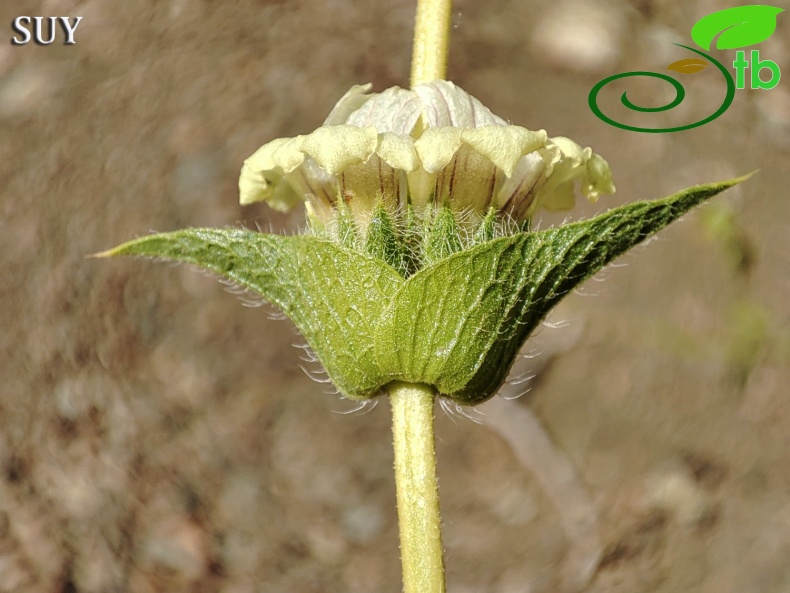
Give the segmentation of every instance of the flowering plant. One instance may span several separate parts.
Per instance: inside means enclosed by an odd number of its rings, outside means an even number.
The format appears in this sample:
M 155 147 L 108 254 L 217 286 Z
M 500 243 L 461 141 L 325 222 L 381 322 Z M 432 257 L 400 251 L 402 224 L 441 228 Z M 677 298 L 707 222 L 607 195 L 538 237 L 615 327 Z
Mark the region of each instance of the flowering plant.
M 614 190 L 609 166 L 602 157 L 566 138 L 508 124 L 454 84 L 442 80 L 450 2 L 443 0 L 421 0 L 418 10 L 412 90 L 393 88 L 369 95 L 370 85 L 355 86 L 340 99 L 321 127 L 310 134 L 270 141 L 244 162 L 239 183 L 241 204 L 263 201 L 280 211 L 305 201 L 309 232 L 290 238 L 242 229 L 190 229 L 141 237 L 99 255 L 142 255 L 197 265 L 249 289 L 280 308 L 299 328 L 341 394 L 359 400 L 386 394 L 392 402 L 396 477 L 405 591 L 425 593 L 445 590 L 433 443 L 433 403 L 437 395 L 468 406 L 481 403 L 496 393 L 530 332 L 568 292 L 604 266 L 702 202 L 741 180 L 694 187 L 664 199 L 621 206 L 591 219 L 539 231 L 529 229 L 536 209 L 560 210 L 573 208 L 577 186 L 590 201 Z
M 660 201 L 631 203 L 596 218 L 541 231 L 529 231 L 529 221 L 536 208 L 567 209 L 573 206 L 575 184 L 591 200 L 614 189 L 608 164 L 602 157 L 566 138 L 548 138 L 546 133 L 509 125 L 451 82 L 435 81 L 409 91 L 395 87 L 370 97 L 365 86 L 355 86 L 339 101 L 321 128 L 307 135 L 270 141 L 244 162 L 239 182 L 241 203 L 264 201 L 283 211 L 304 200 L 310 233 L 285 238 L 241 229 L 192 229 L 140 238 L 106 253 L 146 255 L 199 265 L 250 289 L 281 308 L 298 326 L 339 391 L 348 398 L 367 399 L 382 394 L 393 381 L 430 386 L 439 394 L 466 405 L 481 403 L 498 391 L 528 334 L 569 291 L 625 251 L 732 183 L 695 187 Z

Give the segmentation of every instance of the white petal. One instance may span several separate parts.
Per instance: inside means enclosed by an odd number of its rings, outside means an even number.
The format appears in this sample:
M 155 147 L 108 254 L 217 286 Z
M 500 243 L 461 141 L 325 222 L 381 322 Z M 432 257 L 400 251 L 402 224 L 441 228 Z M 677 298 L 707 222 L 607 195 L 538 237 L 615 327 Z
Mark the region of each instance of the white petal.
M 411 203 L 415 208 L 419 209 L 425 206 L 428 202 L 435 189 L 437 175 L 434 173 L 428 173 L 424 168 L 419 168 L 413 172 L 408 174 L 408 190 Z
M 585 154 L 581 146 L 574 141 L 566 137 L 559 136 L 557 137 L 552 137 L 549 141 L 559 147 L 562 152 L 563 158 L 572 160 L 576 164 L 581 163 L 584 159 Z
M 390 133 L 379 134 L 379 144 L 376 152 L 387 164 L 393 168 L 402 170 L 406 172 L 411 172 L 417 169 L 421 164 L 414 146 L 414 141 L 410 136 Z
M 514 169 L 512 174 L 502 185 L 498 193 L 497 206 L 515 217 L 525 216 L 534 209 L 533 205 L 538 185 L 546 174 L 552 159 L 551 152 L 542 150 L 532 152 L 522 157 Z
M 338 101 L 329 114 L 323 124 L 324 126 L 344 124 L 348 118 L 350 114 L 362 107 L 371 97 L 368 93 L 372 87 L 371 83 L 360 85 L 355 85 Z
M 242 167 L 238 185 L 240 194 L 240 204 L 245 205 L 265 200 L 272 192 L 271 183 L 262 172 L 256 170 L 251 167 L 248 161 L 245 161 Z
M 513 172 L 517 164 L 524 155 L 538 149 L 546 143 L 546 134 L 543 130 L 535 132 L 518 126 L 484 126 L 473 129 L 463 130 L 462 141 L 478 152 L 486 157 L 509 177 Z
M 436 173 L 449 163 L 457 151 L 461 144 L 462 130 L 457 128 L 446 127 L 442 128 L 427 128 L 420 138 L 415 141 L 415 148 L 425 170 L 429 173 Z
M 361 127 L 374 126 L 378 132 L 389 132 L 407 135 L 411 133 L 424 110 L 420 99 L 414 91 L 403 89 L 399 87 L 391 87 L 381 93 L 373 95 L 365 104 L 349 115 L 345 124 Z
M 607 162 L 600 155 L 593 153 L 587 164 L 589 182 L 582 187 L 583 193 L 593 202 L 597 201 L 599 194 L 603 193 L 608 194 L 614 194 L 616 189 L 613 182 L 610 168 Z
M 278 168 L 285 172 L 290 172 L 300 165 L 304 159 L 304 155 L 301 149 L 301 144 L 304 137 L 298 136 L 293 138 L 282 138 L 276 139 L 262 146 L 250 157 L 244 162 L 252 169 L 258 171 L 268 171 Z
M 481 214 L 487 211 L 494 201 L 498 179 L 504 177 L 490 159 L 466 144 L 462 144 L 451 161 L 436 176 L 434 201 L 439 204 L 445 204 L 455 210 L 464 211 L 471 210 Z
M 291 172 L 284 175 L 281 184 L 290 186 L 296 194 L 305 200 L 317 201 L 325 205 L 333 204 L 338 196 L 338 187 L 337 178 L 323 170 L 311 157 L 307 156 L 301 166 Z
M 401 190 L 401 184 L 406 182 L 406 178 L 401 171 L 392 168 L 377 155 L 373 155 L 367 162 L 349 166 L 339 176 L 340 192 L 343 199 L 350 209 L 355 218 L 361 219 L 371 214 L 376 204 L 381 204 L 394 213 L 400 204 Z
M 260 148 L 244 162 L 239 180 L 240 204 L 248 204 L 264 200 L 272 200 L 272 207 L 282 210 L 287 209 L 299 198 L 288 192 L 288 187 L 278 191 L 278 185 L 285 185 L 282 174 L 292 171 L 304 161 L 304 155 L 299 148 L 303 137 L 299 136 L 295 138 L 280 138 L 268 143 Z
M 349 165 L 367 161 L 375 151 L 378 143 L 378 135 L 374 127 L 362 128 L 346 125 L 338 125 L 319 128 L 304 138 L 301 147 L 304 152 L 312 157 L 320 167 L 330 174 L 337 174 Z
M 583 148 L 570 139 L 562 137 L 549 139 L 548 145 L 559 149 L 561 156 L 555 164 L 538 196 L 538 205 L 550 211 L 571 209 L 574 204 L 574 188 L 578 179 L 582 192 L 590 201 L 596 201 L 600 193 L 613 193 L 615 188 L 612 182 L 610 169 L 605 160 L 598 155 L 592 152 L 591 147 Z
M 414 90 L 422 99 L 425 121 L 428 126 L 437 128 L 442 127 L 474 128 L 489 125 L 506 126 L 507 122 L 495 115 L 479 101 L 449 81 L 438 80 L 427 84 L 418 85 Z
M 245 162 L 239 180 L 240 204 L 245 205 L 265 200 L 273 209 L 280 211 L 287 211 L 301 201 L 301 197 L 283 178 L 281 174 L 275 171 L 263 172 L 254 170 Z

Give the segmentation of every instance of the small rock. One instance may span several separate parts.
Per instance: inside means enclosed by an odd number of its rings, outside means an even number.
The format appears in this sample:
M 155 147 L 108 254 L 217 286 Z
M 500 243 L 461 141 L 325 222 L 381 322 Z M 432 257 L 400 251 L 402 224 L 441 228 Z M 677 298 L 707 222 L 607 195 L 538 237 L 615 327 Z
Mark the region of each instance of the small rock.
M 706 522 L 714 510 L 714 503 L 710 496 L 682 469 L 678 468 L 655 473 L 647 478 L 646 487 L 646 504 L 653 509 L 667 511 L 671 513 L 682 526 L 694 526 Z
M 186 519 L 177 519 L 163 524 L 145 540 L 141 554 L 141 565 L 149 572 L 167 577 L 169 582 L 184 584 L 193 583 L 203 576 L 208 565 L 207 551 L 208 546 L 207 535 L 203 529 Z

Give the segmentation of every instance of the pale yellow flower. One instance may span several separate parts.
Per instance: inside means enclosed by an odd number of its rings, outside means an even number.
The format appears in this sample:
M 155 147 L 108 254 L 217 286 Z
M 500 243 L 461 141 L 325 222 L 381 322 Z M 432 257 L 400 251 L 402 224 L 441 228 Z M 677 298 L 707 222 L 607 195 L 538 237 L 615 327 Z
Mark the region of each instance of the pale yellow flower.
M 354 216 L 364 218 L 378 203 L 395 212 L 408 204 L 419 210 L 430 204 L 446 205 L 454 210 L 484 213 L 492 206 L 520 221 L 530 217 L 540 207 L 553 211 L 573 208 L 575 185 L 592 202 L 602 193 L 614 193 L 609 166 L 602 157 L 564 137 L 548 138 L 545 130 L 533 131 L 507 123 L 453 83 L 439 80 L 407 90 L 395 86 L 377 94 L 367 94 L 372 85 L 353 86 L 338 102 L 322 126 L 310 134 L 272 140 L 244 162 L 239 183 L 241 204 L 265 201 L 276 210 L 285 210 L 305 200 L 312 215 L 322 219 L 331 215 L 338 200 L 345 200 Z

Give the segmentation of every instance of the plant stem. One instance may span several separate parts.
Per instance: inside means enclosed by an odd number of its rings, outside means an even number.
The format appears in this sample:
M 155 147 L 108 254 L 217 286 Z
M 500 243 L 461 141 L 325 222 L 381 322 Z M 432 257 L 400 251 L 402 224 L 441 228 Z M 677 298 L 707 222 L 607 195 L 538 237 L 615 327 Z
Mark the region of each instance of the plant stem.
M 388 388 L 392 409 L 394 460 L 404 593 L 445 593 L 445 579 L 433 430 L 435 390 L 425 385 L 394 382 Z M 418 0 L 415 26 L 411 75 L 411 87 L 445 78 L 446 74 L 452 0 Z
M 392 417 L 394 448 L 394 461 L 399 522 L 404 593 L 445 593 L 444 567 L 433 430 L 435 392 L 430 386 L 395 382 L 388 387 L 392 410 Z
M 452 0 L 418 0 L 415 25 L 413 51 L 411 71 L 411 87 L 439 79 L 444 79 L 446 75 Z

